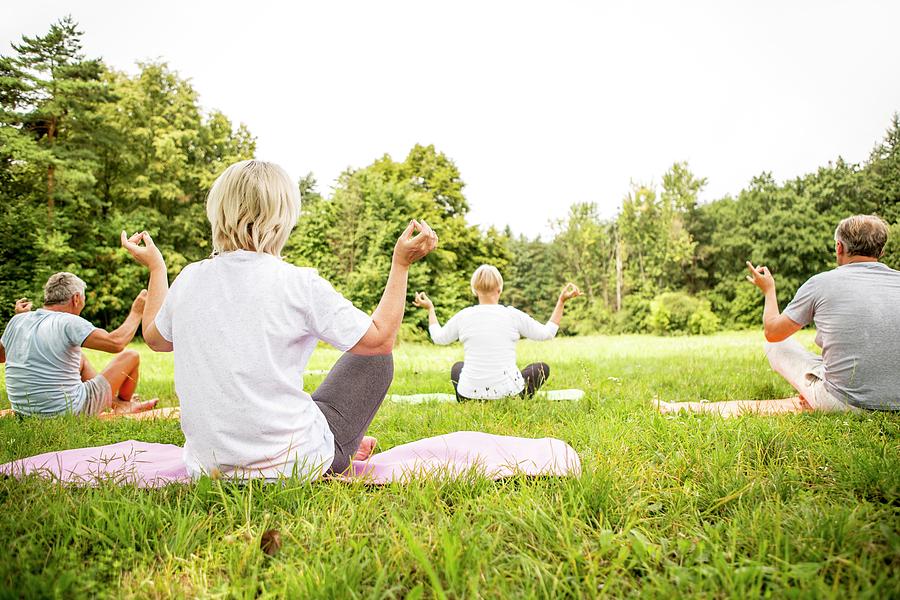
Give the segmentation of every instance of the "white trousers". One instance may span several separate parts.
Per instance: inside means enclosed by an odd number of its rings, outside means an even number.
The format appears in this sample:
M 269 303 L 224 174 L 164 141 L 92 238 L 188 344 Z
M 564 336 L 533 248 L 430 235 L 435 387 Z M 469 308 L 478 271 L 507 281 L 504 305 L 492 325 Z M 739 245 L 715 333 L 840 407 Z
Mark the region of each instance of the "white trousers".
M 824 383 L 824 365 L 822 357 L 807 350 L 797 341 L 790 338 L 784 341 L 776 343 L 765 342 L 765 352 L 772 368 L 789 382 L 814 410 L 830 412 L 841 412 L 858 411 L 861 410 L 837 398 L 828 391 Z

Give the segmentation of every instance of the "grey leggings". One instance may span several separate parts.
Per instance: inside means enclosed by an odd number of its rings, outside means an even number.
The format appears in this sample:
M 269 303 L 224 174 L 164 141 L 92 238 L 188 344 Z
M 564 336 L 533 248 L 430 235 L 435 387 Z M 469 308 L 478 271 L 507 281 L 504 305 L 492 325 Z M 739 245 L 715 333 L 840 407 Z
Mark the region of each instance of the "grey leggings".
M 524 398 L 533 396 L 536 391 L 542 386 L 549 376 L 550 372 L 549 366 L 545 363 L 532 363 L 525 367 L 521 372 L 525 382 L 525 386 L 519 395 Z M 456 362 L 451 369 L 451 379 L 458 401 L 471 400 L 462 396 L 458 392 L 458 383 L 464 364 L 463 362 Z
M 377 411 L 384 399 L 393 377 L 393 355 L 362 356 L 345 353 L 336 363 L 320 386 L 312 393 L 312 397 L 325 417 L 334 436 L 334 459 L 329 471 L 335 473 L 342 473 L 347 469 Z

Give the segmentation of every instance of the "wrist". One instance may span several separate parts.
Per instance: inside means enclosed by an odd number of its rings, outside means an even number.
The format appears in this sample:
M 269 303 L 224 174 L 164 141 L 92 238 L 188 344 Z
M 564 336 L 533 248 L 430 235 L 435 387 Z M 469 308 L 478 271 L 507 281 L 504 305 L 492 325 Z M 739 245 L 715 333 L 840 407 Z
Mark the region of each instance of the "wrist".
M 395 256 L 392 259 L 392 269 L 397 269 L 403 271 L 408 271 L 412 263 L 408 263 L 399 258 Z

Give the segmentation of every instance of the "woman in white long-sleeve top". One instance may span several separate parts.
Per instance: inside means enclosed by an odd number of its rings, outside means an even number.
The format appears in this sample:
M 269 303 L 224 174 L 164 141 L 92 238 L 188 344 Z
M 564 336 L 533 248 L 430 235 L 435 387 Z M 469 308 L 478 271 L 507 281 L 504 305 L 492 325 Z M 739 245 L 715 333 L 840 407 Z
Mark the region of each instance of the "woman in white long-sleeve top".
M 451 370 L 451 378 L 458 400 L 473 399 L 486 400 L 518 395 L 525 397 L 533 395 L 549 377 L 549 366 L 544 363 L 532 363 L 519 372 L 516 362 L 516 343 L 522 337 L 539 341 L 552 339 L 557 333 L 566 301 L 581 294 L 573 283 L 565 284 L 549 321 L 544 325 L 516 308 L 499 304 L 504 280 L 496 267 L 482 264 L 474 273 L 471 280 L 471 290 L 478 299 L 478 305 L 467 307 L 455 315 L 442 327 L 437 318 L 433 303 L 423 291 L 415 294 L 414 306 L 427 308 L 429 316 L 429 331 L 434 344 L 445 345 L 460 339 L 464 347 L 464 361 L 456 363 Z

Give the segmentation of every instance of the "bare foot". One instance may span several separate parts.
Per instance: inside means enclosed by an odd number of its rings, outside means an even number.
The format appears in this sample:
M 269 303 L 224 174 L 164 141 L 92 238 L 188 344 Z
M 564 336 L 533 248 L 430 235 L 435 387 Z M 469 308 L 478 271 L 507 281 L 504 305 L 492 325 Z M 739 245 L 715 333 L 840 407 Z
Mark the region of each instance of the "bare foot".
M 157 398 L 145 401 L 134 400 L 130 401 L 113 400 L 113 413 L 118 414 L 131 414 L 150 410 L 154 408 L 158 402 Z
M 377 439 L 370 436 L 364 436 L 356 453 L 353 458 L 353 460 L 361 461 L 365 461 L 372 455 L 377 444 Z
M 679 408 L 675 403 L 671 403 L 660 400 L 657 397 L 655 400 L 657 411 L 661 414 L 668 414 L 678 412 Z

